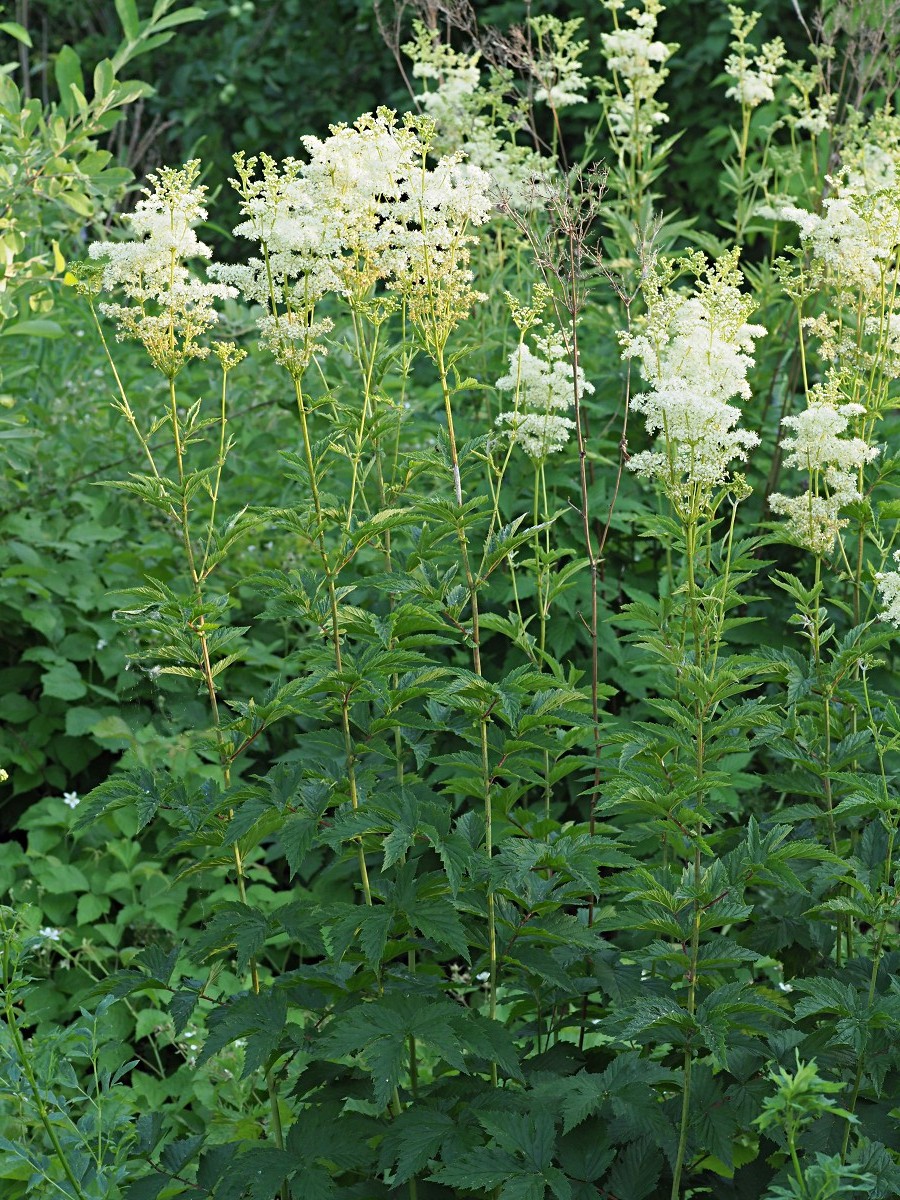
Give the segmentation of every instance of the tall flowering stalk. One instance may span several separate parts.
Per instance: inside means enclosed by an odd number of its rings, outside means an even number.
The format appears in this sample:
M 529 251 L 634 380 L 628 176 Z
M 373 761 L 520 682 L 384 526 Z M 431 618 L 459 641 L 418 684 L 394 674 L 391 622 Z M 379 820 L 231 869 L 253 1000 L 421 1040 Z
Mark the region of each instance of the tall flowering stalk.
M 738 244 L 742 241 L 748 220 L 752 214 L 759 187 L 759 178 L 768 172 L 768 153 L 774 130 L 770 130 L 764 145 L 761 162 L 751 181 L 748 177 L 748 153 L 750 146 L 751 122 L 754 111 L 764 104 L 775 100 L 775 90 L 787 61 L 784 41 L 779 37 L 767 41 L 757 53 L 748 39 L 760 17 L 759 13 L 745 11 L 735 5 L 728 5 L 732 28 L 731 52 L 724 63 L 725 73 L 732 81 L 725 96 L 738 102 L 741 110 L 741 129 L 735 136 L 737 163 L 730 170 L 729 186 L 735 195 L 736 208 L 733 232 Z
M 99 272 L 88 278 L 84 288 L 90 296 L 121 290 L 131 303 L 100 302 L 99 311 L 118 325 L 117 340 L 135 340 L 143 346 L 154 368 L 166 379 L 168 393 L 168 422 L 172 435 L 178 483 L 172 487 L 163 477 L 116 372 L 120 395 L 117 405 L 133 429 L 151 466 L 156 502 L 166 509 L 178 524 L 196 608 L 193 627 L 199 643 L 200 667 L 216 728 L 226 785 L 228 776 L 228 754 L 219 729 L 216 671 L 212 660 L 205 613 L 205 583 L 214 565 L 210 552 L 215 529 L 215 513 L 225 449 L 227 374 L 244 356 L 230 343 L 214 347 L 223 370 L 219 452 L 214 484 L 210 489 L 212 506 L 202 558 L 195 549 L 190 510 L 192 483 L 187 477 L 185 458 L 187 444 L 199 420 L 199 406 L 192 408 L 184 420 L 179 413 L 176 379 L 188 361 L 208 357 L 211 347 L 203 340 L 219 319 L 214 302 L 237 295 L 229 285 L 200 281 L 185 264 L 193 258 L 210 258 L 210 249 L 198 240 L 193 226 L 205 219 L 204 188 L 196 185 L 200 164 L 194 160 L 181 169 L 162 168 L 128 220 L 135 238 L 115 243 L 100 242 L 90 245 L 89 256 L 99 264 Z M 188 674 L 191 668 L 164 666 L 161 670 Z M 106 345 L 99 321 L 97 327 Z
M 552 515 L 549 507 L 546 474 L 547 458 L 563 451 L 571 438 L 576 423 L 565 415 L 573 410 L 575 393 L 592 393 L 594 389 L 580 366 L 574 367 L 563 336 L 557 331 L 532 335 L 537 354 L 529 347 L 526 336 L 533 328 L 542 324 L 542 314 L 552 294 L 546 284 L 538 283 L 535 288 L 532 304 L 526 307 L 508 295 L 514 321 L 520 333 L 518 345 L 509 355 L 509 372 L 496 381 L 498 391 L 512 393 L 514 408 L 496 417 L 496 425 L 505 430 L 508 440 L 508 451 L 496 485 L 495 516 L 505 467 L 514 448 L 520 449 L 532 461 L 534 472 L 533 501 L 533 545 L 538 633 L 532 644 L 539 670 L 544 671 L 547 657 L 547 632 L 553 586 L 553 556 L 551 548 Z M 544 749 L 544 816 L 551 817 L 550 752 Z M 515 580 L 515 567 L 511 563 L 511 573 Z
M 658 18 L 665 9 L 660 0 L 641 0 L 641 5 L 626 10 L 625 0 L 603 0 L 603 5 L 612 16 L 613 31 L 601 34 L 601 45 L 606 71 L 597 81 L 614 162 L 610 175 L 610 185 L 619 196 L 618 205 L 620 209 L 618 237 L 622 245 L 630 248 L 630 257 L 636 261 L 641 238 L 651 225 L 652 183 L 661 172 L 672 144 L 671 140 L 660 140 L 662 130 L 669 120 L 667 107 L 658 94 L 668 74 L 667 63 L 678 48 L 677 44 L 661 42 L 657 36 Z
M 642 290 L 647 311 L 621 339 L 625 357 L 636 359 L 651 389 L 632 398 L 632 408 L 644 416 L 648 433 L 657 439 L 653 448 L 634 455 L 628 464 L 632 471 L 658 484 L 669 502 L 684 552 L 686 601 L 675 675 L 675 705 L 693 709 L 694 726 L 691 734 L 693 811 L 673 819 L 691 849 L 690 881 L 686 892 L 693 900 L 687 959 L 687 1018 L 693 1022 L 698 1009 L 698 967 L 704 915 L 715 899 L 708 899 L 709 883 L 703 865 L 705 828 L 710 819 L 707 810 L 708 741 L 712 741 L 711 723 L 721 702 L 716 682 L 719 650 L 730 594 L 730 562 L 737 505 L 750 492 L 741 477 L 732 477 L 732 464 L 745 458 L 759 437 L 740 426 L 741 412 L 733 400 L 751 398 L 746 373 L 753 363 L 754 341 L 765 333 L 765 328 L 747 323 L 754 301 L 742 293 L 736 248 L 711 264 L 701 254 L 654 263 Z M 680 1200 L 690 1121 L 694 1051 L 689 1038 L 684 1048 L 681 1115 L 671 1194 L 673 1200 Z M 712 578 L 711 532 L 726 499 L 731 509 L 720 582 Z M 697 276 L 693 291 L 674 287 L 682 271 Z M 661 638 L 667 659 L 674 655 L 663 628 Z M 705 592 L 699 578 L 702 568 L 711 580 Z M 704 531 L 708 539 L 705 555 L 699 538 Z
M 460 155 L 443 156 L 432 171 L 426 164 L 430 138 L 425 137 L 418 171 L 410 177 L 406 201 L 396 210 L 399 260 L 390 285 L 402 296 L 409 319 L 425 351 L 437 370 L 445 414 L 454 496 L 458 512 L 455 523 L 459 552 L 470 608 L 470 636 L 474 674 L 483 679 L 479 592 L 466 530 L 463 489 L 453 409 L 451 374 L 457 360 L 448 355 L 449 338 L 477 301 L 487 298 L 472 287 L 470 248 L 475 239 L 470 228 L 485 223 L 491 209 L 489 176 L 474 166 L 462 171 Z M 479 713 L 478 728 L 486 853 L 489 860 L 493 854 L 492 774 L 490 765 L 488 732 L 490 706 Z M 487 932 L 489 965 L 488 998 L 489 1017 L 497 1018 L 498 966 L 495 895 L 489 880 L 487 895 Z M 491 1082 L 498 1083 L 497 1066 L 491 1063 Z
M 392 114 L 384 109 L 349 126 L 335 126 L 326 140 L 306 139 L 309 163 L 287 162 L 282 170 L 264 160 L 261 180 L 253 177 L 254 164 L 238 160 L 238 186 L 247 220 L 237 231 L 259 241 L 262 256 L 246 266 L 223 268 L 219 275 L 237 284 L 248 298 L 264 301 L 267 312 L 260 322 L 265 340 L 294 383 L 308 478 L 315 512 L 314 535 L 328 592 L 336 677 L 343 675 L 342 635 L 337 581 L 343 555 L 328 553 L 319 483 L 321 468 L 314 460 L 309 408 L 302 386 L 304 374 L 321 345 L 316 338 L 329 331 L 315 318 L 314 305 L 329 291 L 347 302 L 355 323 L 358 356 L 364 367 L 365 392 L 352 448 L 353 480 L 346 528 L 349 533 L 365 425 L 369 419 L 374 346 L 363 343 L 361 322 L 377 302 L 380 316 L 386 315 L 385 301 L 372 301 L 376 285 L 396 294 L 406 318 L 438 372 L 447 426 L 453 493 L 460 515 L 455 523 L 461 562 L 471 605 L 471 641 L 475 674 L 482 675 L 478 593 L 463 517 L 463 490 L 452 404 L 450 336 L 478 299 L 469 268 L 471 227 L 485 223 L 491 209 L 489 175 L 455 153 L 430 164 L 436 125 L 430 117 L 408 118 L 399 125 Z M 350 716 L 351 695 L 343 692 L 341 714 L 351 806 L 357 811 L 359 800 Z M 488 855 L 493 851 L 486 713 L 479 722 Z M 488 895 L 491 1017 L 496 1013 L 497 959 L 493 895 Z M 358 844 L 359 867 L 366 904 L 373 903 L 362 842 Z
M 238 656 L 235 645 L 244 631 L 221 628 L 222 601 L 208 598 L 207 581 L 241 528 L 233 523 L 218 528 L 216 521 L 224 463 L 231 443 L 227 433 L 227 376 L 246 354 L 232 343 L 209 344 L 205 339 L 219 319 L 214 303 L 237 295 L 230 283 L 201 281 L 187 265 L 193 258 L 210 259 L 210 249 L 197 238 L 193 226 L 206 219 L 205 188 L 197 183 L 200 162 L 191 161 L 182 168 L 162 168 L 127 221 L 134 237 L 128 241 L 92 243 L 88 253 L 98 268 L 82 273 L 81 290 L 89 297 L 97 326 L 119 388 L 118 407 L 137 437 L 151 470 L 150 477 L 134 477 L 126 487 L 170 517 L 178 527 L 190 582 L 191 602 L 185 606 L 169 588 L 154 585 L 137 591 L 145 605 L 122 615 L 151 630 L 155 642 L 148 655 L 163 661 L 151 670 L 203 681 L 212 715 L 224 792 L 228 793 L 235 750 L 223 728 L 219 691 L 222 674 Z M 133 340 L 143 346 L 153 367 L 166 380 L 168 400 L 167 422 L 171 431 L 176 470 L 176 480 L 165 477 L 150 442 L 130 404 L 93 304 L 98 294 L 123 292 L 128 302 L 100 302 L 99 312 L 116 323 L 118 340 Z M 189 470 L 188 451 L 203 427 L 199 400 L 181 415 L 176 380 L 189 361 L 207 358 L 213 351 L 222 370 L 217 457 L 212 470 Z M 280 1150 L 284 1146 L 279 1097 L 271 1069 L 265 1072 L 274 1140 Z M 190 502 L 203 490 L 211 503 L 204 536 L 197 536 Z M 245 866 L 237 839 L 232 844 L 238 894 L 242 905 L 247 903 Z M 249 957 L 252 993 L 260 995 L 261 985 L 256 956 Z M 290 1200 L 286 1182 L 280 1189 L 281 1200 Z

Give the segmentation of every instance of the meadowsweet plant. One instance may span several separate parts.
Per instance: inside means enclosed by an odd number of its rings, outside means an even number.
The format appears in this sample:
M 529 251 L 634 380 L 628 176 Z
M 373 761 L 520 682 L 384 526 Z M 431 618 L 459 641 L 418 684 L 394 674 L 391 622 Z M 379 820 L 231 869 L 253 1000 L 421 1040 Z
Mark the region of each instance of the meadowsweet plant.
M 724 69 L 731 82 L 725 96 L 741 106 L 741 126 L 739 134 L 735 132 L 737 160 L 730 183 L 735 196 L 736 210 L 734 232 L 736 240 L 740 241 L 757 197 L 760 177 L 765 178 L 768 168 L 768 153 L 771 137 L 766 138 L 754 181 L 748 180 L 748 152 L 750 147 L 751 121 L 754 110 L 775 100 L 775 91 L 788 59 L 783 41 L 780 36 L 765 42 L 757 53 L 749 39 L 759 19 L 759 13 L 747 12 L 735 5 L 729 5 L 732 33 L 731 52 L 726 59 Z
M 633 247 L 650 224 L 654 196 L 650 189 L 661 173 L 673 142 L 661 137 L 668 119 L 666 103 L 658 96 L 668 74 L 666 64 L 678 48 L 677 44 L 661 42 L 657 36 L 657 23 L 664 6 L 656 0 L 643 0 L 640 7 L 625 9 L 624 0 L 604 0 L 604 6 L 613 18 L 613 30 L 600 36 L 605 69 L 597 82 L 612 154 L 611 186 L 621 198 L 619 244 Z
M 481 37 L 465 6 L 420 6 L 409 36 L 415 113 L 380 109 L 302 140 L 295 158 L 238 152 L 232 176 L 240 215 L 225 262 L 212 262 L 216 220 L 197 161 L 156 171 L 138 202 L 74 272 L 110 369 L 115 411 L 136 450 L 119 493 L 147 513 L 146 576 L 117 594 L 118 641 L 155 703 L 153 732 L 109 725 L 127 750 L 120 768 L 93 789 L 74 774 L 22 828 L 28 844 L 0 855 L 10 893 L 37 906 L 8 932 L 0 1170 L 21 1196 L 315 1200 L 468 1197 L 496 1200 L 897 1196 L 900 1164 L 892 1123 L 898 1072 L 896 909 L 900 728 L 895 691 L 900 572 L 897 431 L 897 123 L 890 111 L 837 114 L 825 52 L 793 64 L 780 36 L 756 45 L 757 16 L 735 8 L 721 96 L 738 127 L 722 187 L 736 198 L 729 239 L 656 210 L 677 140 L 663 88 L 676 46 L 662 41 L 663 4 L 606 2 L 594 46 L 580 23 L 527 12 L 518 31 Z M 602 118 L 586 142 L 608 147 L 607 170 L 580 168 L 572 135 L 595 98 Z M 47 1036 L 62 1007 L 58 986 L 85 1011 L 71 1029 Z

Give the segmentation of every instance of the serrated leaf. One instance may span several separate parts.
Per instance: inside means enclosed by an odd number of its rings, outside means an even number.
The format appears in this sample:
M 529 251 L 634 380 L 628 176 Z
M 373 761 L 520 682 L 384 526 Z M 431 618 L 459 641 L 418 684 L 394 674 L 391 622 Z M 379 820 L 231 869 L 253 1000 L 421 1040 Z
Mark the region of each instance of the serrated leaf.
M 448 948 L 467 962 L 471 962 L 468 940 L 462 923 L 452 901 L 448 898 L 423 901 L 417 901 L 412 912 L 408 914 L 410 922 L 427 937 Z
M 394 1186 L 398 1186 L 424 1170 L 430 1160 L 436 1156 L 442 1142 L 456 1128 L 453 1119 L 445 1113 L 432 1111 L 422 1107 L 414 1107 L 403 1111 L 390 1127 L 382 1140 L 381 1153 L 383 1166 L 396 1164 Z
M 295 1164 L 290 1154 L 275 1146 L 255 1146 L 235 1156 L 228 1165 L 228 1170 L 216 1190 L 216 1200 L 270 1200 L 277 1194 L 282 1183 L 293 1172 Z
M 176 992 L 170 998 L 167 1009 L 173 1020 L 175 1036 L 180 1035 L 187 1026 L 199 1000 L 200 987 L 193 989 L 183 989 Z
M 292 877 L 297 873 L 316 838 L 319 824 L 315 818 L 301 814 L 291 815 L 278 832 L 278 838 L 284 851 Z
M 179 1174 L 198 1152 L 204 1140 L 204 1134 L 197 1134 L 170 1142 L 164 1147 L 159 1156 L 160 1163 L 164 1169 L 174 1175 Z
M 216 1053 L 239 1038 L 246 1038 L 243 1079 L 261 1066 L 278 1045 L 287 1017 L 287 1003 L 284 993 L 277 989 L 271 988 L 260 992 L 242 995 L 221 1008 L 213 1010 L 208 1017 L 208 1035 L 198 1059 L 198 1065 L 202 1065 Z
M 641 1139 L 628 1145 L 618 1154 L 605 1183 L 606 1189 L 620 1200 L 643 1200 L 654 1195 L 662 1172 L 663 1160 L 659 1150 L 645 1139 Z

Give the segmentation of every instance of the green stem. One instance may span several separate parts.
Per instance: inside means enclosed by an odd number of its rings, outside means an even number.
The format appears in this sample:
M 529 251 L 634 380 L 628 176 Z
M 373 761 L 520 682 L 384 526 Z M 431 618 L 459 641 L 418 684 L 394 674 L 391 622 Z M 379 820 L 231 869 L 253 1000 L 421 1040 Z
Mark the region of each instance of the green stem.
M 473 666 L 476 675 L 483 677 L 481 658 L 479 612 L 477 584 L 472 572 L 467 539 L 461 517 L 457 527 L 460 554 L 471 606 L 471 631 Z M 449 384 L 442 346 L 438 343 L 435 347 L 435 362 L 439 375 L 446 416 L 455 494 L 458 506 L 462 508 L 463 500 Z M 488 719 L 486 714 L 479 718 L 479 736 L 485 827 L 485 848 L 489 862 L 493 854 L 493 839 L 490 766 L 489 762 Z M 489 879 L 487 888 L 488 945 L 490 978 L 489 991 L 489 1015 L 492 1020 L 496 1018 L 498 976 L 495 904 L 493 889 Z M 496 1086 L 498 1079 L 496 1063 L 491 1063 L 491 1083 Z
M 311 493 L 316 516 L 316 540 L 325 578 L 329 601 L 331 624 L 331 638 L 337 675 L 341 677 L 343 669 L 340 634 L 340 624 L 334 575 L 328 557 L 324 534 L 323 514 L 309 433 L 306 407 L 299 377 L 293 376 L 298 413 L 300 418 Z M 352 808 L 355 812 L 359 807 L 354 748 L 349 719 L 350 692 L 343 692 L 341 707 L 341 719 L 349 794 Z M 360 877 L 366 905 L 373 905 L 363 842 L 359 839 L 357 849 Z

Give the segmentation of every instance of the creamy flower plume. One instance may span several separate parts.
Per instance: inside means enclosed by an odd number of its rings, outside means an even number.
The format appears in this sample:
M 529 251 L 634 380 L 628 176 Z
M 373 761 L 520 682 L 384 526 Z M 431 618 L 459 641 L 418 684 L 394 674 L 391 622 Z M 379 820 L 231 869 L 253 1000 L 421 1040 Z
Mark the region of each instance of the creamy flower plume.
M 877 448 L 869 446 L 861 437 L 845 436 L 851 420 L 864 417 L 867 409 L 857 403 L 841 403 L 839 371 L 830 371 L 825 383 L 811 388 L 808 408 L 801 414 L 785 417 L 781 424 L 793 432 L 782 440 L 786 466 L 805 472 L 809 478 L 806 494 L 793 497 L 777 493 L 769 497 L 771 511 L 787 518 L 787 532 L 791 540 L 818 555 L 830 553 L 836 537 L 848 522 L 839 515 L 843 507 L 861 499 L 859 481 L 862 469 L 878 455 Z
M 668 74 L 666 63 L 678 47 L 673 43 L 663 43 L 656 38 L 657 23 L 664 6 L 657 0 L 643 0 L 643 8 L 630 8 L 626 14 L 633 23 L 629 26 L 620 26 L 618 13 L 624 6 L 621 0 L 603 0 L 604 7 L 612 13 L 615 24 L 613 32 L 601 34 L 601 45 L 607 68 L 612 78 L 597 81 L 606 99 L 607 118 L 611 130 L 619 145 L 631 153 L 639 152 L 644 144 L 654 140 L 658 126 L 669 121 L 665 106 L 655 98 Z
M 747 39 L 760 17 L 759 12 L 746 13 L 737 6 L 729 5 L 729 11 L 733 29 L 732 52 L 725 61 L 725 73 L 735 82 L 726 92 L 726 97 L 736 99 L 742 106 L 754 108 L 775 98 L 775 87 L 787 59 L 784 41 L 779 36 L 764 44 L 760 52 L 755 54 Z
M 508 427 L 512 442 L 521 446 L 530 457 L 539 460 L 564 448 L 576 424 L 566 415 L 573 407 L 576 380 L 579 393 L 593 393 L 594 387 L 586 378 L 580 366 L 574 371 L 569 353 L 560 338 L 551 337 L 535 337 L 536 355 L 524 340 L 509 355 L 509 373 L 497 380 L 497 390 L 513 392 L 515 408 L 499 415 L 496 425 Z
M 422 109 L 433 119 L 435 128 L 432 151 L 438 155 L 464 152 L 466 162 L 489 174 L 496 193 L 505 197 L 514 208 L 527 209 L 534 201 L 535 182 L 545 173 L 546 162 L 532 147 L 517 143 L 516 136 L 526 125 L 524 100 L 515 94 L 511 72 L 490 66 L 485 80 L 480 64 L 480 52 L 463 54 L 441 40 L 422 21 L 414 21 L 414 39 L 402 48 L 413 61 L 413 76 L 425 82 L 425 89 L 417 96 Z
M 674 502 L 680 502 L 688 488 L 698 488 L 703 494 L 727 480 L 732 461 L 746 458 L 748 450 L 758 443 L 758 436 L 739 427 L 740 410 L 728 401 L 736 397 L 749 400 L 751 392 L 745 375 L 753 362 L 754 340 L 766 333 L 763 327 L 746 323 L 754 302 L 740 292 L 736 250 L 709 267 L 703 255 L 690 257 L 691 269 L 706 275 L 693 294 L 671 288 L 675 267 L 671 262 L 651 271 L 644 288 L 648 310 L 640 333 L 622 335 L 623 356 L 638 359 L 651 390 L 634 397 L 633 408 L 644 414 L 648 433 L 662 435 L 662 447 L 632 456 L 628 467 L 649 478 L 660 479 Z
M 900 192 L 895 155 L 871 142 L 864 142 L 848 153 L 837 175 L 827 177 L 833 193 L 823 201 L 821 214 L 803 209 L 787 200 L 777 200 L 760 208 L 758 214 L 773 219 L 789 221 L 798 225 L 801 243 L 809 249 L 814 263 L 847 290 L 877 296 L 895 264 L 900 243 Z
M 427 165 L 436 130 L 432 118 L 408 116 L 400 123 L 389 109 L 381 109 L 349 125 L 333 126 L 329 138 L 303 138 L 309 161 L 236 158 L 243 221 L 234 232 L 259 243 L 261 254 L 245 265 L 218 268 L 218 277 L 238 287 L 248 299 L 268 309 L 260 325 L 264 343 L 293 374 L 305 369 L 312 354 L 325 352 L 319 337 L 328 330 L 314 315 L 315 305 L 326 293 L 338 293 L 360 312 L 365 309 L 376 283 L 401 293 L 408 303 L 411 320 L 452 328 L 477 299 L 468 269 L 470 228 L 485 223 L 491 211 L 490 180 L 486 173 L 457 154 L 442 156 L 434 166 Z
M 89 256 L 98 262 L 100 290 L 111 292 L 120 289 L 133 304 L 103 303 L 99 309 L 118 324 L 118 338 L 141 341 L 155 367 L 168 378 L 174 378 L 188 359 L 206 357 L 210 349 L 200 341 L 218 317 L 214 302 L 236 296 L 236 289 L 224 283 L 208 283 L 193 275 L 185 263 L 192 258 L 210 258 L 210 248 L 197 239 L 193 225 L 207 218 L 203 202 L 206 188 L 196 185 L 200 163 L 195 160 L 178 169 L 164 168 L 148 178 L 151 186 L 126 221 L 136 237 L 117 243 L 95 242 L 89 248 Z
M 536 54 L 530 69 L 538 85 L 534 95 L 535 101 L 546 103 L 554 109 L 585 103 L 588 83 L 582 73 L 580 58 L 588 48 L 588 41 L 575 38 L 582 23 L 580 17 L 565 22 L 552 15 L 530 17 L 528 24 L 537 42 Z
M 880 618 L 900 629 L 900 569 L 891 572 L 879 573 L 876 577 L 878 590 L 885 606 L 879 614 Z M 896 551 L 893 556 L 895 562 L 900 566 L 900 551 Z

